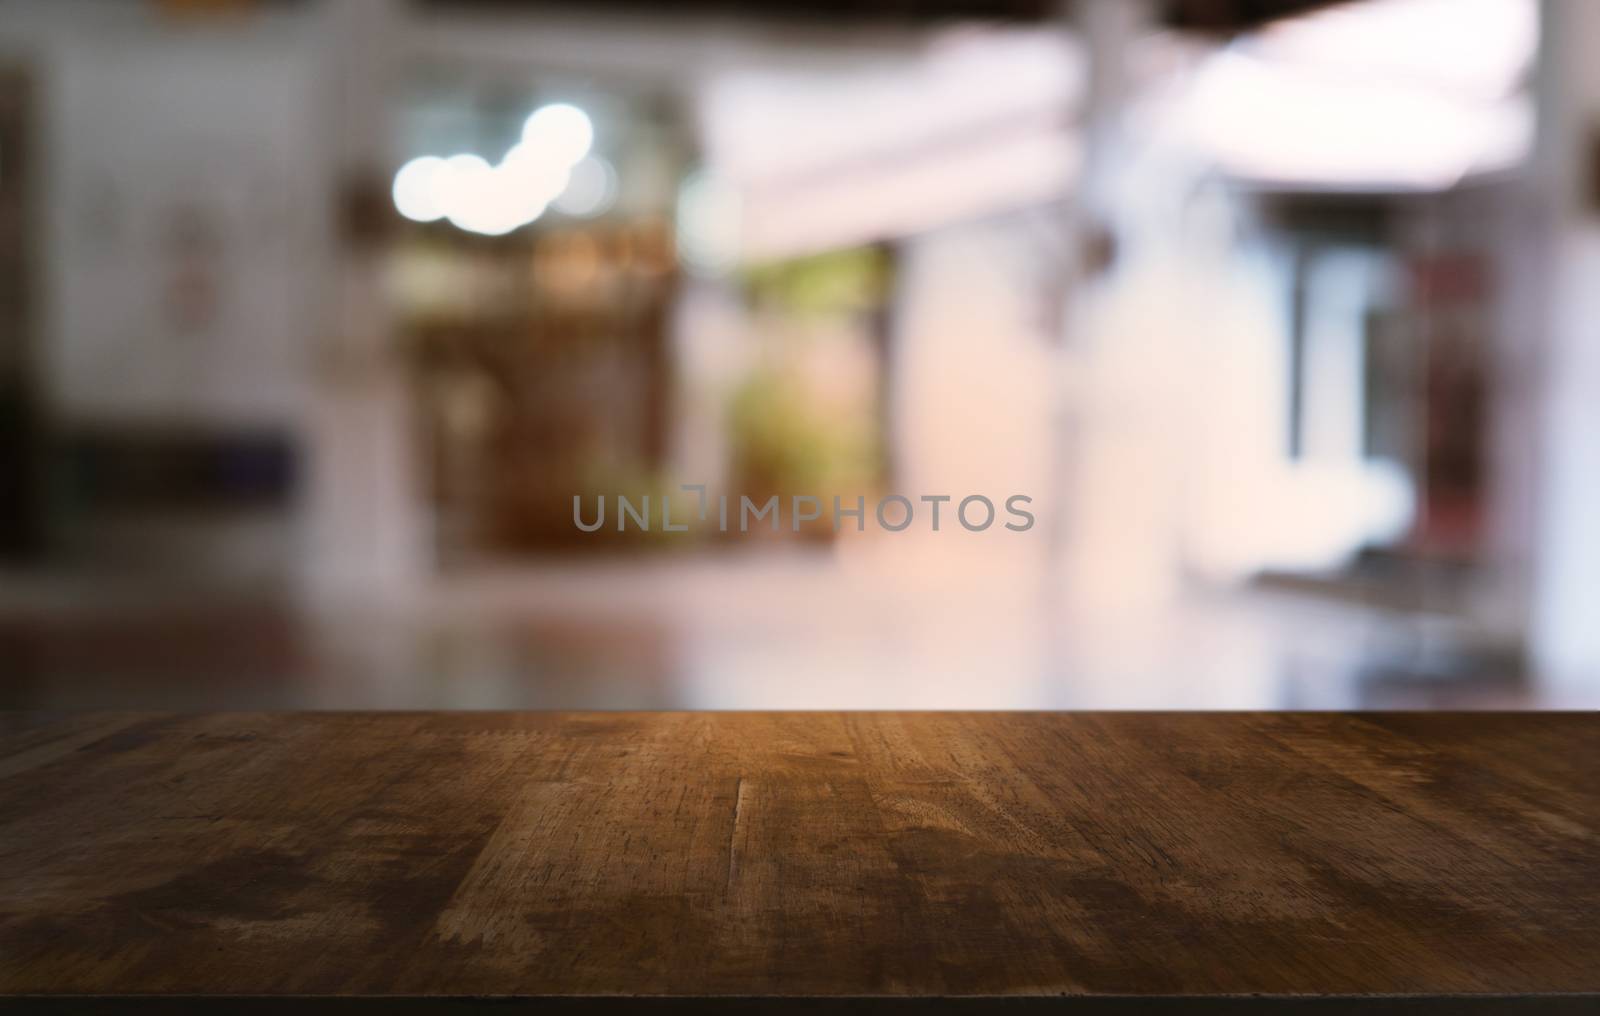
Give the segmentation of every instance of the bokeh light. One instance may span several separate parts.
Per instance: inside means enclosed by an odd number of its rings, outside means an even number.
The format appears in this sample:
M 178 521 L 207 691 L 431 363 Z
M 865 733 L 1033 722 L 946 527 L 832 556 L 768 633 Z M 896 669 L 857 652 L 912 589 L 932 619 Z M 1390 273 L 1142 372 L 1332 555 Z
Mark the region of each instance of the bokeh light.
M 555 208 L 566 214 L 579 217 L 588 217 L 602 214 L 613 205 L 616 195 L 616 173 L 610 163 L 601 157 L 589 155 L 573 166 L 564 188 L 554 200 Z
M 445 161 L 435 156 L 422 156 L 406 163 L 396 174 L 393 185 L 393 199 L 397 210 L 405 217 L 417 222 L 431 222 L 443 217 L 444 212 L 437 199 L 438 195 L 434 181 L 439 169 L 445 165 Z
M 538 219 L 553 200 L 564 196 L 562 211 L 577 216 L 597 215 L 609 207 L 615 193 L 615 171 L 605 160 L 587 156 L 593 141 L 593 125 L 588 115 L 574 105 L 559 103 L 539 107 L 524 123 L 521 140 L 510 149 L 499 163 L 492 165 L 479 155 L 462 152 L 443 159 L 429 154 L 408 161 L 395 175 L 392 192 L 395 209 L 412 221 L 429 222 L 444 218 L 462 230 L 489 236 L 503 235 Z
M 593 142 L 593 127 L 589 116 L 578 107 L 565 103 L 556 103 L 541 107 L 528 117 L 523 127 L 522 140 L 551 159 L 570 167 L 587 155 Z

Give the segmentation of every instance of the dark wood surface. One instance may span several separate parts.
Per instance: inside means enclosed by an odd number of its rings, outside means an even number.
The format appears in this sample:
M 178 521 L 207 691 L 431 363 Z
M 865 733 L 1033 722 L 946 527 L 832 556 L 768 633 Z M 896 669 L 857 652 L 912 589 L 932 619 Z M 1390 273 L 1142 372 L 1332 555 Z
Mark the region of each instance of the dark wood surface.
M 563 1004 L 622 996 L 853 997 L 860 1003 L 910 998 L 1047 1001 L 1065 1011 L 1160 1011 L 1187 998 L 1229 1012 L 1238 995 L 1279 998 L 1496 996 L 1493 1009 L 1538 1001 L 1592 1012 L 1600 969 L 1600 714 L 602 714 L 400 713 L 211 715 L 5 714 L 0 727 L 0 993 L 26 995 L 570 996 Z

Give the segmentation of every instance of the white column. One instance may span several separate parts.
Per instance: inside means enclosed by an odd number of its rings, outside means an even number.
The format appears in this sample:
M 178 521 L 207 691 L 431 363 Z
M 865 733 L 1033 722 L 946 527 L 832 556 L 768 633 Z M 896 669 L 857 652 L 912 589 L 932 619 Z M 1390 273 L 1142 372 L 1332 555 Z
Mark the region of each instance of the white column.
M 1533 559 L 1531 646 L 1540 677 L 1552 694 L 1588 697 L 1600 691 L 1600 285 L 1600 137 L 1600 66 L 1592 51 L 1600 37 L 1600 5 L 1590 0 L 1545 0 L 1538 106 L 1540 135 L 1533 168 L 1538 246 L 1548 268 L 1542 281 L 1544 350 L 1535 391 L 1539 408 Z
M 323 69 L 324 124 L 329 248 L 322 274 L 326 304 L 312 354 L 313 392 L 304 431 L 307 455 L 302 506 L 302 588 L 312 599 L 395 599 L 411 594 L 428 573 L 426 527 L 407 380 L 382 284 L 382 245 L 353 239 L 342 221 L 351 182 L 383 180 L 394 165 L 389 123 L 394 94 L 395 55 L 401 37 L 403 6 L 395 0 L 323 0 Z

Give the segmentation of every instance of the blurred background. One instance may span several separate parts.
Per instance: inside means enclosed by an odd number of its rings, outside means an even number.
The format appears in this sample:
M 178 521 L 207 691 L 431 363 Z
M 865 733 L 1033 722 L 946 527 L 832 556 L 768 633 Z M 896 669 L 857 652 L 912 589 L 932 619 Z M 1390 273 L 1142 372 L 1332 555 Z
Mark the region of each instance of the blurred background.
M 1600 7 L 1588 0 L 778 0 L 765 4 L 410 0 L 0 0 L 0 706 L 50 708 L 1592 708 L 1600 704 L 1600 261 Z M 731 533 L 579 532 L 571 498 L 671 492 L 687 482 L 730 494 L 1032 496 L 1032 530 Z

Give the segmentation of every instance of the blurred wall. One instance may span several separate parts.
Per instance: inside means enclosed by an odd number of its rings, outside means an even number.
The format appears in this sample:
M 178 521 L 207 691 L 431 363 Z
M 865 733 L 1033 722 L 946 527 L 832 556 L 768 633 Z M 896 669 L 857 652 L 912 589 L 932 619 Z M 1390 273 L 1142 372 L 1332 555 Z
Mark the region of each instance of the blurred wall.
M 310 384 L 308 361 L 320 311 L 315 267 L 322 244 L 323 167 L 316 162 L 316 53 L 307 18 L 294 10 L 187 20 L 162 16 L 155 5 L 94 0 L 16 1 L 0 23 L 0 56 L 32 75 L 37 105 L 37 254 L 34 394 L 48 415 L 54 459 L 49 495 L 55 552 L 69 560 L 280 578 L 292 554 L 294 530 L 287 478 L 270 495 L 223 506 L 176 504 L 163 513 L 101 497 L 102 478 L 75 476 L 99 462 L 84 447 L 149 448 L 166 463 L 214 445 L 220 458 L 234 454 L 233 441 L 293 454 Z M 157 477 L 143 488 L 176 486 Z
M 138 29 L 77 34 L 52 47 L 44 96 L 50 133 L 47 243 L 53 254 L 49 273 L 47 395 L 65 417 L 133 422 L 178 419 L 196 424 L 239 422 L 292 426 L 305 402 L 308 340 L 314 329 L 314 280 L 304 269 L 305 257 L 315 248 L 319 186 L 314 127 L 304 112 L 316 104 L 311 52 L 300 32 L 266 23 L 243 30 L 154 31 Z

